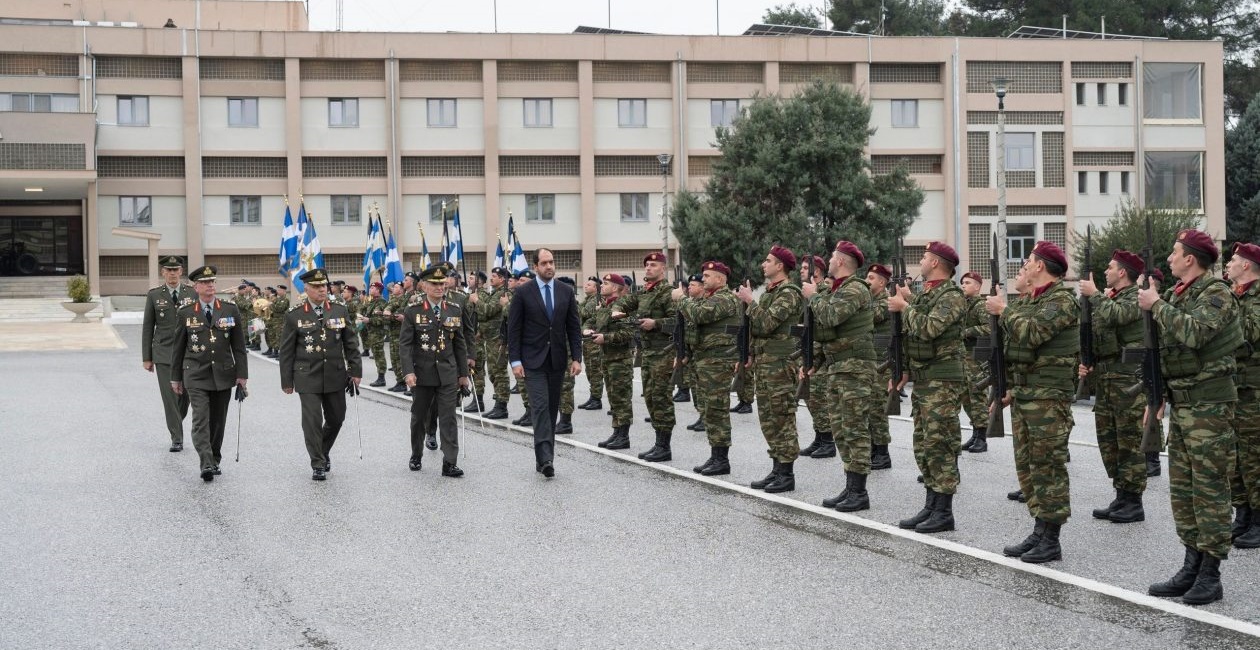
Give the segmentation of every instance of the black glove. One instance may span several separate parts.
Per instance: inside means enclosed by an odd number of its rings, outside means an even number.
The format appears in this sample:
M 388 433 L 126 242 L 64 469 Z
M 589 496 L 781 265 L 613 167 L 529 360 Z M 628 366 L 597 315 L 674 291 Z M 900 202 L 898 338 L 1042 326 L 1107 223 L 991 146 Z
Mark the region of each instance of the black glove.
M 470 387 L 464 386 L 460 386 L 458 393 L 460 398 L 466 398 L 471 396 L 472 392 Z
M 345 390 L 346 394 L 353 397 L 358 396 L 360 392 L 359 388 L 354 382 L 352 378 L 347 378 L 347 384 Z
M 239 402 L 243 402 L 248 395 L 246 388 L 242 385 L 238 384 L 235 388 L 234 399 Z

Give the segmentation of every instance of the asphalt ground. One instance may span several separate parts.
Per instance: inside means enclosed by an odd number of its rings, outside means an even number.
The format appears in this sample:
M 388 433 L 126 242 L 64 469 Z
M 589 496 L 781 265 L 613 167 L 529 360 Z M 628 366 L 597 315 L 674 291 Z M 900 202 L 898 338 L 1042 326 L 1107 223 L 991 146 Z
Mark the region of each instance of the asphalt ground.
M 1155 479 L 1146 500 L 1148 521 L 1124 526 L 1090 520 L 1088 511 L 1111 497 L 1094 448 L 1074 443 L 1072 468 L 1075 516 L 1063 532 L 1065 561 L 1033 569 L 995 555 L 1032 526 L 1024 506 L 1004 499 L 1014 482 L 1009 439 L 993 441 L 989 454 L 963 456 L 963 489 L 954 504 L 959 530 L 931 537 L 891 530 L 888 524 L 915 511 L 923 502 L 909 450 L 910 426 L 894 419 L 894 467 L 871 478 L 872 510 L 850 518 L 812 505 L 839 490 L 843 480 L 839 459 L 799 461 L 797 492 L 773 500 L 744 488 L 770 466 L 754 415 L 736 415 L 731 480 L 697 480 L 689 469 L 707 456 L 704 437 L 681 428 L 695 417 L 690 404 L 679 404 L 672 471 L 643 465 L 632 456 L 652 442 L 639 400 L 629 456 L 592 447 L 610 433 L 607 415 L 578 410 L 572 443 L 558 446 L 557 477 L 548 481 L 536 473 L 526 432 L 466 420 L 461 479 L 442 478 L 435 452 L 418 474 L 407 471 L 407 402 L 393 394 L 367 391 L 350 410 L 328 482 L 312 483 L 301 438 L 297 398 L 280 393 L 276 365 L 251 356 L 251 397 L 242 406 L 241 460 L 234 463 L 237 405 L 231 406 L 222 477 L 203 484 L 192 449 L 169 454 L 154 377 L 140 370 L 137 327 L 119 327 L 129 350 L 0 354 L 0 372 L 6 379 L 0 408 L 0 648 L 68 648 L 723 647 L 1008 647 L 1257 648 L 1257 552 L 1235 551 L 1223 566 L 1226 600 L 1198 610 L 1141 596 L 1149 582 L 1165 579 L 1180 563 L 1163 478 Z M 808 414 L 801 409 L 802 439 L 809 442 Z M 586 398 L 586 380 L 578 378 L 578 401 Z M 365 444 L 358 459 L 358 426 Z

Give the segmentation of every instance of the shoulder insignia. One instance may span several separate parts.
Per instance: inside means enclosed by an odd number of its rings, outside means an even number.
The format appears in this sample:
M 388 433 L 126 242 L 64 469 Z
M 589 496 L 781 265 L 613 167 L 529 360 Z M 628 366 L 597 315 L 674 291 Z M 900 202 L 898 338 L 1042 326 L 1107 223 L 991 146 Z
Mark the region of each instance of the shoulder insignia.
M 1213 308 L 1220 309 L 1224 307 L 1224 301 L 1218 296 L 1214 296 L 1210 298 L 1209 303 Z

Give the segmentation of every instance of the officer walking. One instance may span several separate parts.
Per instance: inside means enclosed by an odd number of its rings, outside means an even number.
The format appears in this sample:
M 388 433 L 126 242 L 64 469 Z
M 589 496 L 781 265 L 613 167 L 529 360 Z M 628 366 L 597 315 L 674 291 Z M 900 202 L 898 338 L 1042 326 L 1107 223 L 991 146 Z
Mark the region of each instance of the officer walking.
M 183 267 L 183 261 L 177 256 L 164 256 L 159 262 L 162 268 L 163 284 L 150 290 L 147 294 L 141 333 L 142 361 L 145 371 L 156 373 L 170 440 L 169 452 L 180 452 L 183 448 L 183 419 L 188 415 L 189 399 L 187 395 L 175 393 L 172 388 L 172 364 L 171 359 L 176 333 L 182 325 L 177 313 L 182 306 L 193 303 L 195 295 L 192 289 L 182 284 L 180 280 Z

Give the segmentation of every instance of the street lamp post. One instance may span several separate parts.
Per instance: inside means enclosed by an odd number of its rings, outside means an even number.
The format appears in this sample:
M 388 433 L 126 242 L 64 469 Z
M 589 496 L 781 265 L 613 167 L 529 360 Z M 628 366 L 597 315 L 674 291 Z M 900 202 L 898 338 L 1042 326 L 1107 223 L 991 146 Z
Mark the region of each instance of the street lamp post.
M 1006 219 L 1007 213 L 1005 127 L 1004 101 L 1008 88 L 1008 80 L 1004 77 L 998 77 L 990 81 L 998 100 L 998 106 L 996 140 L 997 158 L 996 176 L 998 193 L 997 200 L 997 226 L 996 231 L 999 249 L 998 277 L 991 280 L 1000 283 L 1005 291 L 1005 282 L 1007 274 L 1008 256 L 1007 228 Z
M 670 166 L 673 156 L 668 153 L 657 154 L 657 160 L 660 165 L 663 185 L 662 190 L 662 203 L 661 210 L 662 222 L 663 246 L 662 253 L 665 255 L 668 266 L 671 258 L 669 239 L 668 183 Z

